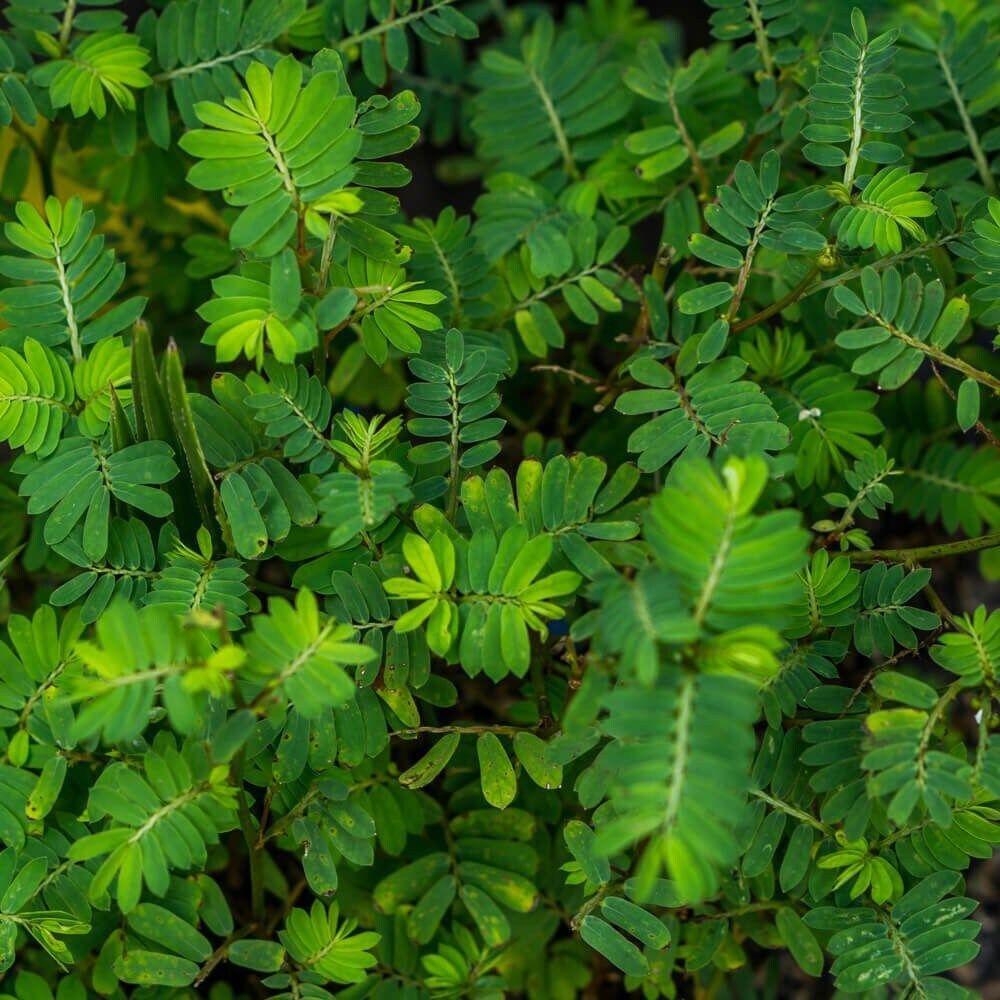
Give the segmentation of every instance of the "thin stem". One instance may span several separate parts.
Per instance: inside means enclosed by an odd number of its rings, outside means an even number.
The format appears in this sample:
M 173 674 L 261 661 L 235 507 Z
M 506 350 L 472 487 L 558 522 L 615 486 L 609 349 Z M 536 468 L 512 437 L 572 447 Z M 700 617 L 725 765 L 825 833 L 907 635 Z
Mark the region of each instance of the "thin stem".
M 697 921 L 710 921 L 737 918 L 743 915 L 760 912 L 766 912 L 787 909 L 796 909 L 788 899 L 779 901 L 764 901 L 752 903 L 734 909 L 706 915 L 697 915 L 693 918 Z
M 278 925 L 291 911 L 295 903 L 308 886 L 307 880 L 302 878 L 293 887 L 284 901 L 283 905 L 274 913 L 265 930 L 265 937 L 271 937 Z
M 840 719 L 849 714 L 857 700 L 864 692 L 877 675 L 903 661 L 916 656 L 937 638 L 938 629 L 919 641 L 917 647 L 911 648 L 904 647 L 890 658 L 872 666 L 855 688 L 839 716 Z
M 907 346 L 924 354 L 934 362 L 959 372 L 963 375 L 990 388 L 994 394 L 1000 395 L 1000 379 L 988 373 L 975 368 L 959 358 L 954 357 L 936 347 L 905 332 L 876 313 L 868 312 L 867 317 L 882 327 Z
M 568 285 L 576 284 L 584 277 L 590 276 L 600 270 L 599 266 L 595 264 L 569 276 L 533 294 L 529 297 L 513 305 L 500 315 L 500 323 L 506 321 L 516 313 L 529 307 L 533 304 L 543 300 L 555 294 Z
M 775 809 L 788 815 L 802 823 L 809 825 L 829 837 L 833 837 L 833 829 L 810 814 L 768 794 L 761 790 L 755 789 L 750 792 L 752 796 L 761 800 Z
M 765 71 L 769 77 L 774 75 L 774 62 L 771 54 L 766 30 L 757 0 L 747 0 L 749 12 L 755 35 L 756 46 L 761 56 Z
M 915 780 L 922 791 L 927 785 L 927 759 L 928 748 L 935 726 L 949 704 L 956 698 L 963 688 L 965 683 L 963 679 L 959 679 L 948 686 L 931 709 L 923 726 L 916 753 L 916 762 L 917 766 Z
M 585 918 L 596 909 L 603 899 L 618 888 L 618 884 L 610 883 L 601 886 L 595 894 L 588 899 L 574 915 L 570 922 L 570 926 L 573 931 L 577 931 Z
M 447 519 L 453 523 L 457 512 L 460 482 L 461 478 L 459 460 L 459 438 L 460 428 L 458 390 L 458 386 L 453 373 L 449 368 L 448 376 L 451 404 L 450 466 L 446 512 Z
M 944 78 L 960 118 L 979 174 L 984 186 L 988 192 L 996 194 L 997 186 L 977 133 L 947 59 L 943 51 L 939 48 L 936 53 Z
M 974 763 L 971 778 L 972 787 L 977 789 L 981 782 L 982 773 L 985 766 L 990 743 L 989 736 L 992 718 L 992 695 L 984 699 L 979 715 L 978 724 L 978 736 Z
M 164 83 L 179 78 L 196 74 L 205 70 L 213 69 L 218 66 L 227 64 L 252 55 L 261 49 L 263 45 L 254 45 L 249 47 L 224 54 L 217 55 L 211 59 L 159 73 L 153 77 L 154 83 Z
M 961 237 L 961 233 L 948 233 L 934 239 L 920 243 L 896 254 L 876 260 L 865 266 L 880 271 L 899 263 L 913 258 L 926 255 L 927 251 L 947 244 Z M 807 295 L 846 283 L 859 277 L 864 268 L 860 266 L 851 268 L 842 272 L 837 275 L 819 282 L 807 290 Z
M 334 44 L 337 50 L 344 51 L 360 44 L 370 38 L 378 37 L 398 27 L 415 20 L 423 18 L 441 8 L 452 5 L 457 0 L 439 0 L 429 6 L 414 10 L 408 14 L 393 18 L 387 19 L 369 29 L 342 39 Z
M 867 45 L 862 49 L 852 87 L 852 95 L 853 115 L 851 133 L 850 148 L 843 178 L 843 186 L 850 195 L 860 156 L 861 143 L 863 136 L 863 114 L 864 82 L 866 71 L 866 65 Z
M 465 725 L 421 726 L 389 731 L 389 736 L 410 737 L 425 734 L 448 734 L 452 733 L 465 734 L 477 734 L 490 733 L 512 736 L 522 732 L 532 732 L 537 730 L 538 726 L 519 726 L 499 724 L 500 725 Z
M 731 323 L 736 316 L 744 296 L 752 267 L 755 254 L 761 237 L 764 232 L 773 204 L 773 199 L 769 199 L 760 214 L 749 243 L 743 257 L 743 263 L 740 269 L 731 302 L 726 315 L 726 320 Z
M 563 165 L 567 174 L 574 179 L 579 178 L 580 174 L 572 154 L 570 143 L 554 103 L 544 83 L 532 67 L 526 66 L 529 77 L 541 101 L 563 160 Z
M 314 288 L 314 294 L 319 296 L 325 291 L 328 284 L 333 249 L 336 238 L 337 226 L 337 220 L 334 216 L 330 218 L 328 233 L 322 248 L 320 266 Z
M 948 622 L 953 628 L 955 623 L 955 617 L 932 585 L 929 583 L 924 586 L 923 591 L 933 609 L 943 621 Z
M 819 269 L 814 266 L 797 285 L 782 297 L 752 316 L 733 325 L 732 332 L 738 333 L 765 320 L 778 313 L 797 301 L 806 294 Z
M 945 543 L 911 548 L 891 549 L 879 549 L 849 552 L 849 557 L 853 563 L 867 564 L 879 561 L 902 562 L 919 562 L 979 551 L 1000 546 L 1000 532 L 993 532 L 982 536 Z
M 59 288 L 64 310 L 72 355 L 75 363 L 83 361 L 83 356 L 70 285 L 62 254 L 62 249 L 56 237 L 54 248 L 55 252 L 54 262 L 56 267 Z
M 976 430 L 995 448 L 1000 450 L 1000 441 L 994 433 L 985 424 L 981 419 L 977 419 L 975 426 Z M 957 402 L 957 396 L 955 392 L 941 374 L 937 366 L 936 362 L 931 360 L 931 368 L 936 379 L 953 402 Z
M 668 93 L 668 100 L 675 126 L 690 157 L 693 171 L 698 180 L 700 190 L 703 200 L 708 201 L 711 186 L 708 175 L 695 145 L 680 114 L 672 86 Z
M 540 654 L 532 657 L 530 666 L 532 687 L 539 717 L 539 730 L 544 733 L 550 731 L 554 725 L 554 720 L 546 686 L 544 665 Z
M 255 932 L 257 926 L 254 922 L 228 935 L 225 939 L 205 962 L 202 966 L 192 985 L 196 987 L 201 985 L 218 965 L 223 960 L 228 956 L 229 949 L 233 943 Z
M 69 0 L 66 6 L 61 24 L 58 42 L 61 55 L 65 54 L 68 48 L 77 4 L 77 0 Z
M 238 815 L 241 831 L 246 845 L 249 862 L 251 887 L 251 910 L 254 921 L 260 923 L 265 918 L 265 909 L 263 875 L 263 852 L 257 847 L 258 835 L 254 828 L 252 816 L 249 806 L 248 796 L 243 780 L 243 771 L 245 759 L 245 752 L 241 750 L 234 759 L 233 770 L 239 788 L 238 801 Z

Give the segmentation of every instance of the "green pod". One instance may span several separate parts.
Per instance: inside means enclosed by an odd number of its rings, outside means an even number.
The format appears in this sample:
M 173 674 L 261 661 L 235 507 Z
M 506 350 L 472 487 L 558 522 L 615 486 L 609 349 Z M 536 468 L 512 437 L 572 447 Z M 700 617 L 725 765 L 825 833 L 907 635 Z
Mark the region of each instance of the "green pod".
M 214 542 L 219 542 L 221 535 L 228 532 L 219 494 L 206 461 L 194 420 L 184 381 L 182 364 L 176 344 L 171 340 L 166 352 L 164 363 L 164 382 L 171 424 L 183 462 L 193 487 L 193 492 L 202 524 L 209 530 Z
M 110 399 L 110 414 L 109 423 L 112 447 L 112 452 L 117 452 L 131 445 L 136 443 L 135 432 L 118 395 L 113 385 L 109 387 Z
M 131 377 L 135 418 L 135 437 L 138 442 L 152 440 L 167 442 L 177 456 L 181 451 L 171 420 L 166 394 L 156 365 L 150 328 L 144 323 L 138 323 L 133 328 L 132 337 Z M 185 542 L 193 543 L 200 519 L 192 493 L 183 487 L 184 480 L 178 476 L 166 487 L 173 500 L 175 520 L 179 535 Z

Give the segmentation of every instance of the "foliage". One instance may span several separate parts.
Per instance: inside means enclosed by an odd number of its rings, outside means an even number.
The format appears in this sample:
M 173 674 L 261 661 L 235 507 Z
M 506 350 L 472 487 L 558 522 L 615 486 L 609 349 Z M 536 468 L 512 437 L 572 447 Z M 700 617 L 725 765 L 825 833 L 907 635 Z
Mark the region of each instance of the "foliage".
M 980 873 L 1000 842 L 1000 625 L 987 588 L 1000 577 L 1000 455 L 998 449 L 1000 42 L 996 12 L 969 2 L 708 0 L 703 48 L 689 52 L 668 5 L 629 0 L 510 4 L 463 0 L 8 0 L 0 42 L 0 996 L 22 1000 L 576 998 L 596 996 L 739 998 L 825 994 L 957 1000 L 977 992 Z

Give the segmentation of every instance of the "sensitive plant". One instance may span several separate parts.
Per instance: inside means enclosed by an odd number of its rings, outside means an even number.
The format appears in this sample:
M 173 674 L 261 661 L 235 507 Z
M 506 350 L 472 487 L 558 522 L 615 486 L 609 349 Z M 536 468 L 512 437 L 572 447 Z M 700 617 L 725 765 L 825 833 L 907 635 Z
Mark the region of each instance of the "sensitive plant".
M 622 0 L 567 6 L 447 0 L 177 0 L 140 6 L 96 0 L 9 0 L 0 39 L 0 280 L 0 991 L 19 1000 L 187 997 L 242 998 L 783 997 L 810 980 L 842 995 L 950 1000 L 974 995 L 978 902 L 965 886 L 1000 844 L 1000 615 L 987 606 L 1000 540 L 995 337 L 1000 321 L 999 12 L 964 0 L 829 5 L 818 0 L 710 0 L 711 44 L 692 51 L 676 24 Z

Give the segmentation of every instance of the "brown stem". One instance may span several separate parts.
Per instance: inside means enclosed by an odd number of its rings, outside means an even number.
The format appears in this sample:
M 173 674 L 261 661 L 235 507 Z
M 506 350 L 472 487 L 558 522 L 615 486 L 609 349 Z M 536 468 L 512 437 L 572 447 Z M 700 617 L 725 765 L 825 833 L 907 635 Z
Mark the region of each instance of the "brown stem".
M 790 305 L 799 300 L 807 290 L 818 272 L 818 268 L 814 266 L 797 285 L 784 296 L 752 316 L 732 325 L 732 333 L 738 333 L 782 311 Z

